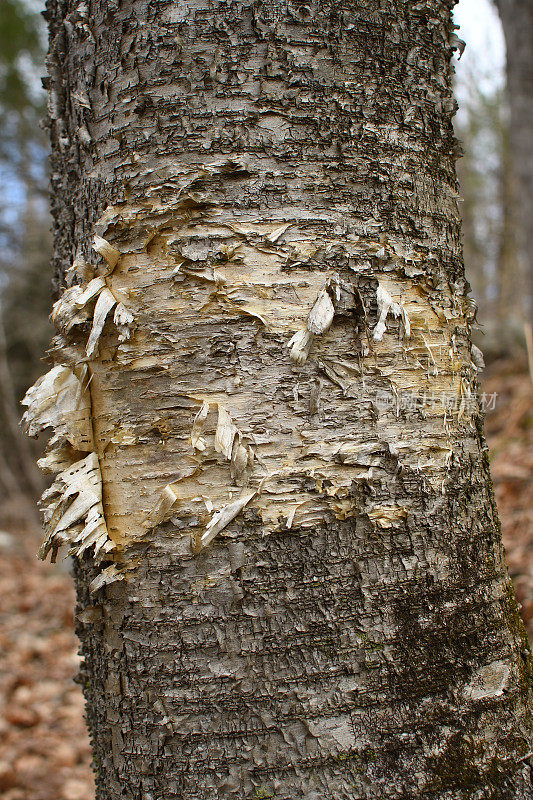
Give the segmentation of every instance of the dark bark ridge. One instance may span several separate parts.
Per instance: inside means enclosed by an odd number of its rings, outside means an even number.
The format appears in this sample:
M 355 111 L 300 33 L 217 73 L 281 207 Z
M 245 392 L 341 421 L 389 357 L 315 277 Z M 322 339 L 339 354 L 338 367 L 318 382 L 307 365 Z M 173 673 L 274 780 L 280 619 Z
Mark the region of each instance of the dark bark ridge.
M 451 1 L 284 2 L 71 2 L 48 0 L 52 178 L 58 287 L 75 256 L 96 263 L 91 245 L 96 230 L 124 254 L 116 276 L 127 286 L 137 325 L 131 344 L 120 345 L 110 325 L 104 331 L 98 360 L 91 361 L 94 435 L 103 481 L 103 506 L 119 564 L 128 569 L 127 579 L 88 592 L 95 570 L 87 553 L 76 565 L 83 682 L 94 751 L 98 798 L 211 800 L 215 798 L 505 800 L 533 798 L 530 758 L 531 658 L 505 567 L 479 409 L 439 416 L 417 408 L 377 407 L 375 394 L 396 384 L 418 396 L 433 385 L 476 389 L 469 344 L 469 314 L 460 245 L 450 80 Z M 297 460 L 290 481 L 317 513 L 269 518 L 259 492 L 225 531 L 200 552 L 192 551 L 187 533 L 200 525 L 187 504 L 155 527 L 141 530 L 142 515 L 164 485 L 178 485 L 190 452 L 188 431 L 204 394 L 234 404 L 233 416 L 259 454 L 271 427 L 287 450 L 299 430 L 311 445 Z M 227 254 L 249 246 L 281 264 L 280 273 L 348 284 L 354 297 L 300 365 L 291 364 L 282 323 L 262 326 L 249 305 L 219 300 L 208 270 L 223 252 L 237 272 L 241 263 Z M 383 342 L 375 334 L 381 315 L 378 286 L 404 285 L 449 336 L 441 357 L 430 343 L 406 371 L 406 319 L 388 319 Z M 72 342 L 57 341 L 55 359 L 70 365 L 79 357 Z M 144 455 L 138 462 L 111 431 L 128 430 Z M 344 494 L 334 492 L 339 460 L 355 473 Z M 313 444 L 334 441 L 337 461 L 326 468 Z M 315 249 L 298 250 L 301 239 L 276 233 L 284 224 L 317 243 Z M 358 460 L 340 459 L 341 435 L 359 444 Z M 331 367 L 355 359 L 363 365 L 348 375 Z M 176 288 L 167 276 L 179 270 L 186 275 Z M 197 289 L 198 261 L 209 280 Z M 261 276 L 251 272 L 246 278 L 255 288 Z M 193 311 L 179 304 L 190 295 Z

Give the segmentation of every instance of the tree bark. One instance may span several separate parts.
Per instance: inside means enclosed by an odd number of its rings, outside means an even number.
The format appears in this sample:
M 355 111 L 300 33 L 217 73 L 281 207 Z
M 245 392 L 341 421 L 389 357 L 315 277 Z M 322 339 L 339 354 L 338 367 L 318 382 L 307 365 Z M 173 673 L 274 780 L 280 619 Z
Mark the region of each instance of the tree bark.
M 77 557 L 78 625 L 84 663 L 82 670 L 99 799 L 324 798 L 532 799 L 530 765 L 530 652 L 504 563 L 469 338 L 473 310 L 467 296 L 461 255 L 450 82 L 451 0 L 212 2 L 208 0 L 74 3 L 48 0 L 50 91 L 56 267 L 63 293 L 56 307 L 55 369 L 26 397 L 30 430 L 52 425 L 57 435 L 43 466 L 61 471 L 44 500 L 47 538 L 41 555 L 68 541 Z
M 520 207 L 518 202 L 517 177 L 514 169 L 509 132 L 506 128 L 501 130 L 501 163 L 499 175 L 499 202 L 502 216 L 499 234 L 499 248 L 497 266 L 498 280 L 497 311 L 500 333 L 503 337 L 508 352 L 512 352 L 513 330 L 509 330 L 511 320 L 516 326 L 515 310 L 521 319 L 528 310 L 526 301 L 522 312 L 520 298 L 517 303 L 517 287 L 520 283 L 527 285 L 527 273 L 523 276 L 521 267 L 525 267 L 518 249 Z
M 529 0 L 496 0 L 502 23 L 506 45 L 507 88 L 510 110 L 510 134 L 513 169 L 517 183 L 519 228 L 518 235 L 520 255 L 526 271 L 529 323 L 533 321 L 533 127 L 533 49 L 531 45 L 533 38 L 533 3 Z

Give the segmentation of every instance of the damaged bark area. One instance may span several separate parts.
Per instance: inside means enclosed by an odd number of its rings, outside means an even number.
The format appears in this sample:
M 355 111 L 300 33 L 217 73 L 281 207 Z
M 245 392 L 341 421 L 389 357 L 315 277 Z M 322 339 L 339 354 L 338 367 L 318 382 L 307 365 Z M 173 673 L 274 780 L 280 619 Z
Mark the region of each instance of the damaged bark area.
M 114 321 L 120 342 L 129 338 L 133 316 L 108 288 L 105 277 L 99 276 L 66 289 L 52 309 L 51 317 L 60 335 L 55 343 L 57 364 L 28 390 L 22 402 L 27 408 L 21 421 L 30 437 L 50 428 L 53 432 L 45 456 L 37 462 L 44 472 L 58 474 L 53 483 L 42 495 L 40 507 L 43 514 L 45 538 L 38 555 L 43 560 L 51 550 L 51 560 L 56 561 L 58 549 L 69 544 L 69 554 L 79 558 L 85 551 L 92 551 L 95 564 L 111 558 L 115 548 L 107 529 L 103 507 L 102 480 L 99 457 L 95 451 L 90 384 L 93 376 L 88 360 L 97 354 L 98 342 L 109 313 L 114 307 Z M 118 261 L 119 252 L 97 235 L 93 247 L 106 261 L 103 275 L 108 275 Z M 91 581 L 91 589 L 96 590 L 105 582 L 120 579 L 124 576 L 111 566 L 102 569 L 102 574 Z M 84 353 L 80 348 L 80 335 L 73 332 L 89 324 L 90 329 Z M 75 263 L 71 269 L 74 274 L 80 265 Z M 85 274 L 92 272 L 85 264 Z
M 80 376 L 64 366 L 56 365 L 30 388 L 22 402 L 28 407 L 22 420 L 30 437 L 50 427 L 55 433 L 49 442 L 46 454 L 37 463 L 47 473 L 59 473 L 51 486 L 44 493 L 41 500 L 45 532 L 45 539 L 38 555 L 43 559 L 52 550 L 52 561 L 56 560 L 57 552 L 63 545 L 70 544 L 70 554 L 80 556 L 86 549 L 93 548 L 95 556 L 109 551 L 112 544 L 107 534 L 102 507 L 101 476 L 98 458 L 92 450 L 93 446 L 90 401 L 86 383 L 87 368 L 79 369 Z
M 477 398 L 478 357 L 468 339 L 474 316 L 461 263 L 449 59 L 455 43 L 448 0 L 328 2 L 193 2 L 71 3 L 50 0 L 50 103 L 59 298 L 54 308 L 53 370 L 27 394 L 29 433 L 51 426 L 55 432 L 42 465 L 59 473 L 44 500 L 47 529 L 42 554 L 67 543 L 74 554 L 87 711 L 95 753 L 98 798 L 241 798 L 499 800 L 530 799 L 530 657 L 504 563 Z M 94 621 L 82 614 L 97 601 L 103 611 Z

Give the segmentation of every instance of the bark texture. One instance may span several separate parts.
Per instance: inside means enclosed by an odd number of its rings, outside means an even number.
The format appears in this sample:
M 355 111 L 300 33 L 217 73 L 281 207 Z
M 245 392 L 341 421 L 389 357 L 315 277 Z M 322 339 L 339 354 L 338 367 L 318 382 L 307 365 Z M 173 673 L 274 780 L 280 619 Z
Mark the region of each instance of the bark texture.
M 496 0 L 503 27 L 506 45 L 507 87 L 511 119 L 510 134 L 513 165 L 518 190 L 519 242 L 521 258 L 527 272 L 527 284 L 529 323 L 533 322 L 533 146 L 533 46 L 533 3 L 529 0 Z
M 520 800 L 533 797 L 530 765 L 530 655 L 504 562 L 482 428 L 469 333 L 474 313 L 466 293 L 460 244 L 450 81 L 452 47 L 451 0 L 316 0 L 71 2 L 50 0 L 50 113 L 58 286 L 64 291 L 53 313 L 60 333 L 52 350 L 58 369 L 26 400 L 35 426 L 55 425 L 57 435 L 44 466 L 62 470 L 45 501 L 49 550 L 68 540 L 79 555 L 76 569 L 87 715 L 94 743 L 98 799 L 150 800 L 234 798 Z M 52 420 L 44 397 L 60 396 L 63 410 Z

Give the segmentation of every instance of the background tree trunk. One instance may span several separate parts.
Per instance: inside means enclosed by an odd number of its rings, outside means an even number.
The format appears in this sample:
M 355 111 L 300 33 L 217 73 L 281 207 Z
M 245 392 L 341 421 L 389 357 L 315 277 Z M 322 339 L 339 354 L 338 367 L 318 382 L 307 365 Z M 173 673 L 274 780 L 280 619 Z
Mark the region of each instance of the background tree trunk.
M 265 2 L 48 2 L 56 265 L 59 285 L 68 287 L 54 313 L 60 333 L 55 342 L 56 371 L 28 397 L 30 425 L 51 424 L 44 396 L 65 397 L 79 381 L 74 415 L 57 410 L 55 441 L 44 464 L 62 470 L 44 501 L 49 549 L 69 539 L 79 555 L 76 569 L 87 715 L 94 743 L 98 798 L 306 798 L 447 798 L 533 798 L 530 765 L 530 655 L 504 562 L 478 403 L 469 335 L 472 313 L 465 288 L 459 238 L 450 81 L 451 1 Z
M 502 130 L 502 145 L 501 149 L 502 159 L 499 177 L 500 201 L 500 206 L 502 214 L 501 227 L 499 233 L 498 274 L 498 281 L 497 316 L 501 335 L 509 325 L 509 321 L 517 322 L 513 318 L 516 313 L 520 314 L 521 298 L 517 296 L 517 288 L 520 284 L 524 285 L 524 276 L 527 284 L 528 273 L 523 275 L 521 267 L 526 267 L 522 262 L 523 253 L 519 253 L 518 246 L 518 239 L 521 221 L 520 205 L 518 201 L 517 178 L 513 163 L 513 157 L 509 134 L 508 130 Z M 512 347 L 508 345 L 508 351 L 512 352 Z M 526 301 L 524 311 L 528 310 Z
M 533 38 L 533 3 L 529 0 L 496 0 L 502 23 L 506 45 L 507 85 L 511 120 L 510 133 L 512 161 L 517 184 L 519 225 L 518 236 L 521 258 L 525 266 L 527 276 L 529 324 L 533 322 L 533 129 L 533 49 L 531 45 Z
M 35 501 L 43 490 L 44 484 L 35 463 L 34 455 L 31 450 L 30 444 L 19 427 L 19 421 L 18 406 L 8 361 L 3 315 L 0 307 L 0 420 L 2 427 L 0 439 L 0 450 L 3 450 L 2 457 L 1 482 L 5 485 L 6 493 L 18 495 L 23 499 L 25 492 L 34 498 L 28 502 L 29 510 L 34 509 Z M 10 461 L 5 457 L 4 453 L 9 453 Z

